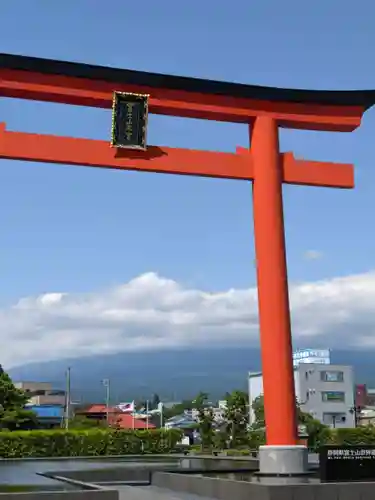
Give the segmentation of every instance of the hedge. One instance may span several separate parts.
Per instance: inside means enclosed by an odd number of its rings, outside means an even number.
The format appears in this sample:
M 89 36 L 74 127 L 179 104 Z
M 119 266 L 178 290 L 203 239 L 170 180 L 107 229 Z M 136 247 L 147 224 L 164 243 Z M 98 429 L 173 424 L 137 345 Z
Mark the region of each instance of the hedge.
M 22 431 L 0 431 L 0 457 L 4 458 L 51 457 L 63 457 L 119 455 L 136 454 L 155 454 L 170 453 L 177 450 L 177 445 L 183 435 L 178 429 L 164 430 L 141 430 L 89 429 L 87 430 L 44 430 Z M 324 432 L 320 433 L 319 437 L 312 448 L 318 449 L 321 444 L 356 445 L 375 445 L 375 425 L 351 429 L 344 428 L 334 429 L 324 428 Z M 249 437 L 249 449 L 256 449 L 265 442 L 264 431 L 252 431 Z
M 315 451 L 318 451 L 319 447 L 326 444 L 339 445 L 375 445 L 375 426 L 369 425 L 371 426 L 362 426 L 355 428 L 338 428 L 334 429 L 327 427 L 323 427 L 316 434 L 309 437 L 308 444 L 309 448 Z M 253 431 L 249 433 L 250 449 L 257 449 L 266 442 L 264 430 L 260 431 Z
M 341 428 L 331 429 L 327 440 L 325 444 L 350 445 L 375 445 L 375 426 L 370 425 L 368 426 L 363 426 L 355 428 Z
M 0 457 L 5 458 L 50 457 L 96 456 L 113 455 L 139 454 L 143 453 L 156 454 L 173 452 L 182 435 L 180 431 L 175 429 L 169 430 L 140 430 L 88 429 L 90 430 L 73 430 L 69 431 L 61 430 L 5 431 L 0 432 Z

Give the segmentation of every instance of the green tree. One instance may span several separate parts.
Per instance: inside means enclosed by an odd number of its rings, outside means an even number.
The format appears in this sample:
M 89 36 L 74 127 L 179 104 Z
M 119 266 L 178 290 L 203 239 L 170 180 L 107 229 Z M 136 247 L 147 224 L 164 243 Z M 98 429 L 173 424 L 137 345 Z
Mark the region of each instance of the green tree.
M 135 406 L 138 411 L 142 409 L 146 409 L 147 405 L 147 401 L 142 399 L 143 400 L 136 400 L 135 402 Z
M 214 447 L 219 450 L 222 450 L 227 449 L 228 445 L 229 436 L 228 431 L 226 426 L 215 432 L 215 433 L 213 441 Z
M 190 400 L 185 400 L 180 403 L 175 405 L 170 408 L 164 408 L 163 413 L 165 421 L 166 420 L 175 416 L 180 415 L 186 410 L 190 410 L 192 409 L 194 405 L 192 401 Z
M 211 450 L 213 446 L 215 433 L 214 426 L 214 422 L 213 409 L 207 406 L 208 397 L 207 393 L 200 392 L 197 396 L 193 401 L 193 407 L 198 410 L 198 429 L 201 437 L 202 445 L 203 449 Z
M 72 430 L 74 429 L 79 430 L 98 428 L 106 428 L 107 424 L 106 420 L 98 420 L 79 415 L 75 415 L 69 422 L 69 429 Z
M 297 413 L 298 423 L 304 426 L 308 435 L 308 447 L 316 450 L 322 445 L 329 441 L 330 435 L 330 428 L 322 423 L 316 419 L 310 414 L 302 411 L 299 404 L 297 402 Z
M 160 398 L 158 394 L 155 393 L 153 396 L 153 398 L 151 404 L 151 409 L 157 409 L 160 402 Z
M 254 416 L 254 421 L 252 424 L 252 429 L 255 430 L 261 429 L 265 428 L 265 421 L 264 402 L 264 398 L 262 394 L 254 399 L 251 406 Z
M 312 416 L 311 414 L 302 411 L 300 405 L 296 401 L 296 406 L 298 425 L 305 427 L 308 438 L 308 446 L 313 449 L 318 449 L 320 445 L 325 443 L 329 439 L 330 429 Z M 252 424 L 252 430 L 259 430 L 265 428 L 264 399 L 263 394 L 253 400 L 252 407 L 256 421 Z
M 248 443 L 248 396 L 246 392 L 236 390 L 231 393 L 227 393 L 225 397 L 227 406 L 225 412 L 225 416 L 227 423 L 227 429 L 231 439 L 231 447 L 235 448 L 247 445 Z
M 23 391 L 15 387 L 10 377 L 3 369 L 0 364 L 0 428 L 11 430 L 32 429 L 37 427 L 37 419 L 35 413 L 26 409 L 25 406 L 28 400 L 27 394 Z
M 191 404 L 192 404 L 192 408 L 199 410 L 202 408 L 207 406 L 208 398 L 208 394 L 202 391 L 198 393 L 198 394 L 193 400 Z
M 158 413 L 154 413 L 149 416 L 149 423 L 153 425 L 157 428 L 160 428 L 161 426 L 161 415 Z

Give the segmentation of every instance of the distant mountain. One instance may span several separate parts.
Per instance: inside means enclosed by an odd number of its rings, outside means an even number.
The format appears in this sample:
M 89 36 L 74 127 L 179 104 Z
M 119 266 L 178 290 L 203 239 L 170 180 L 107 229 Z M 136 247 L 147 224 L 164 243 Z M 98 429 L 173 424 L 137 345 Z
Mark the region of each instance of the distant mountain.
M 260 370 L 260 354 L 258 349 L 250 348 L 209 348 L 199 349 L 153 351 L 107 355 L 98 355 L 70 360 L 62 360 L 24 365 L 8 370 L 14 381 L 49 381 L 57 388 L 63 387 L 66 368 L 71 367 L 72 390 L 74 398 L 86 402 L 99 402 L 104 400 L 105 390 L 101 382 L 105 377 L 111 380 L 111 396 L 114 401 L 150 398 L 153 393 L 158 393 L 163 400 L 178 400 L 195 396 L 201 390 L 208 392 L 212 400 L 222 397 L 225 392 L 235 388 L 247 389 L 247 372 Z M 375 386 L 375 351 L 355 351 L 333 350 L 332 355 L 332 363 L 354 365 L 356 382 Z

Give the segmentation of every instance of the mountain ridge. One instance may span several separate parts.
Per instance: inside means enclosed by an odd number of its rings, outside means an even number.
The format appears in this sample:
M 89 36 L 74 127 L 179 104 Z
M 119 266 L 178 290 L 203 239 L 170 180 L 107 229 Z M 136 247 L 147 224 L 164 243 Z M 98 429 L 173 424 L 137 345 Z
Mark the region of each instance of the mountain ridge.
M 215 347 L 209 348 L 130 352 L 90 356 L 72 359 L 66 359 L 27 364 L 8 369 L 10 376 L 16 381 L 44 381 L 51 382 L 55 388 L 63 388 L 65 384 L 65 374 L 67 367 L 71 367 L 72 393 L 74 398 L 83 402 L 102 402 L 105 397 L 105 389 L 102 384 L 103 378 L 109 378 L 111 382 L 111 399 L 114 401 L 151 398 L 155 392 L 164 400 L 174 401 L 194 397 L 201 389 L 209 393 L 211 398 L 219 399 L 228 391 L 235 389 L 247 390 L 247 372 L 261 370 L 260 351 L 256 348 L 225 348 Z M 356 383 L 375 384 L 375 351 L 336 350 L 331 352 L 331 362 L 335 364 L 353 365 Z

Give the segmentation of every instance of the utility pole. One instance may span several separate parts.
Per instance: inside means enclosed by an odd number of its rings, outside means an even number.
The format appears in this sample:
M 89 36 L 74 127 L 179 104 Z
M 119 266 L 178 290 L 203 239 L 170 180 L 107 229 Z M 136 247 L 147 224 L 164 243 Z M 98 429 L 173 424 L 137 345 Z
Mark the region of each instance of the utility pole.
M 105 406 L 106 404 L 106 418 L 107 426 L 109 426 L 109 417 L 110 397 L 110 379 L 108 378 L 104 379 L 103 379 L 102 383 L 106 389 Z
M 354 414 L 354 422 L 356 428 L 359 425 L 362 408 L 363 407 L 355 405 L 349 409 L 350 414 Z
M 333 428 L 336 428 L 336 416 L 334 413 L 332 416 L 332 424 Z
M 146 404 L 146 428 L 148 431 L 149 427 L 149 402 L 147 399 Z
M 248 372 L 248 424 L 249 430 L 251 427 L 253 422 L 252 421 L 253 414 L 252 411 L 252 402 L 251 383 L 251 372 Z
M 161 401 L 159 404 L 160 420 L 160 428 L 163 428 L 163 413 L 164 407 L 163 409 L 163 404 Z
M 68 430 L 69 428 L 70 413 L 71 395 L 71 369 L 72 368 L 68 367 L 66 373 L 66 384 L 65 405 L 65 420 L 64 418 L 65 424 L 65 429 Z

